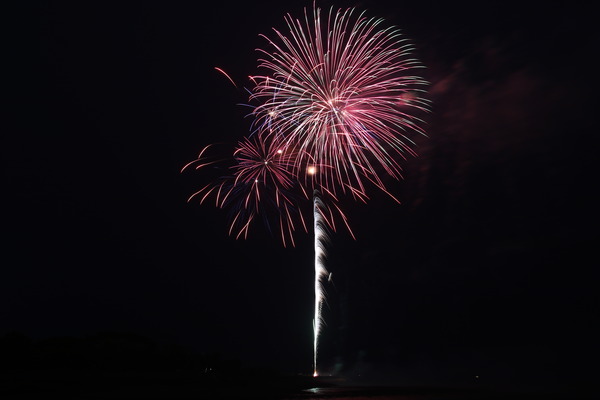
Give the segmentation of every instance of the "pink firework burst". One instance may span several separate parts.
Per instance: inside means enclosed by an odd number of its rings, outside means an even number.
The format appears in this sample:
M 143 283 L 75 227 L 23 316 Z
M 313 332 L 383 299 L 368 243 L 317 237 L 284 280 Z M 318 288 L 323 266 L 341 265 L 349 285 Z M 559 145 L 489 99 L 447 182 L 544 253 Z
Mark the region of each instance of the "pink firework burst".
M 271 231 L 274 226 L 271 221 L 276 218 L 277 229 L 284 245 L 288 243 L 294 245 L 293 235 L 298 226 L 307 231 L 306 224 L 301 212 L 299 202 L 308 197 L 293 174 L 291 167 L 296 156 L 293 151 L 280 141 L 276 135 L 263 134 L 243 138 L 238 144 L 231 157 L 224 159 L 216 159 L 206 154 L 212 146 L 205 147 L 196 159 L 183 167 L 182 171 L 192 166 L 199 169 L 217 165 L 230 164 L 226 169 L 229 173 L 219 177 L 215 182 L 208 184 L 190 196 L 188 200 L 197 199 L 202 203 L 213 198 L 217 207 L 230 209 L 232 213 L 229 233 L 237 238 L 247 237 L 252 222 L 260 216 Z
M 304 20 L 294 19 L 288 14 L 285 19 L 289 33 L 285 34 L 274 29 L 275 37 L 271 39 L 263 35 L 271 47 L 271 51 L 259 49 L 263 55 L 258 64 L 266 73 L 252 78 L 255 83 L 252 98 L 260 104 L 253 111 L 259 132 L 282 132 L 288 146 L 297 149 L 297 157 L 292 161 L 296 176 L 302 176 L 302 171 L 312 168 L 311 180 L 316 187 L 334 194 L 340 189 L 364 200 L 367 181 L 389 194 L 380 175 L 382 170 L 395 179 L 401 179 L 400 160 L 414 154 L 410 133 L 424 133 L 417 114 L 428 109 L 428 103 L 423 97 L 425 81 L 414 73 L 422 65 L 411 56 L 412 47 L 396 28 L 382 28 L 383 20 L 365 17 L 364 13 L 356 15 L 355 9 L 333 10 L 322 21 L 320 8 L 313 7 L 312 18 L 305 9 Z

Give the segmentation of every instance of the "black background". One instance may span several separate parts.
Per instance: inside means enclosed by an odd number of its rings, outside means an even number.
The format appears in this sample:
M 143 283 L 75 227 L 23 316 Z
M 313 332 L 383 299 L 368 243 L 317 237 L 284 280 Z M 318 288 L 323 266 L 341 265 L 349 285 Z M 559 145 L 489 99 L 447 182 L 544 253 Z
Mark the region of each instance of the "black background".
M 10 79 L 16 89 L 8 110 L 16 123 L 2 132 L 2 266 L 0 270 L 0 335 L 19 332 L 35 342 L 58 337 L 83 337 L 104 332 L 126 332 L 185 347 L 188 351 L 219 354 L 250 366 L 262 366 L 292 373 L 310 373 L 312 360 L 313 260 L 311 234 L 299 234 L 295 248 L 285 248 L 260 225 L 254 226 L 248 240 L 236 240 L 227 234 L 227 213 L 208 204 L 186 203 L 187 197 L 206 183 L 195 172 L 179 172 L 209 142 L 235 142 L 249 131 L 244 94 L 213 68 L 220 67 L 243 87 L 256 69 L 257 47 L 265 47 L 258 35 L 283 26 L 286 11 L 298 16 L 310 2 L 189 3 L 151 2 L 42 3 L 31 7 L 10 41 L 17 67 Z M 342 201 L 357 239 L 342 231 L 332 235 L 328 264 L 334 283 L 329 285 L 320 356 L 322 373 L 383 376 L 398 382 L 484 380 L 519 385 L 568 385 L 589 382 L 595 371 L 586 365 L 597 356 L 597 255 L 595 110 L 592 105 L 597 35 L 592 31 L 591 11 L 570 3 L 540 7 L 521 2 L 340 2 L 336 6 L 354 6 L 401 28 L 416 46 L 415 55 L 425 65 L 433 111 L 425 118 L 428 137 L 415 137 L 418 157 L 404 161 L 405 180 L 388 184 L 402 205 L 374 191 L 368 204 Z

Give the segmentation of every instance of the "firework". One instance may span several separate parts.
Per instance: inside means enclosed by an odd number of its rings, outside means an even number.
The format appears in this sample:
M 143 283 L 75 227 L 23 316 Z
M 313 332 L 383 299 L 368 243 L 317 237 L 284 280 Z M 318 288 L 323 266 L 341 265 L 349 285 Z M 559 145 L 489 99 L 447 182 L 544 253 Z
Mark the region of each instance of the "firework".
M 232 210 L 229 233 L 237 238 L 247 237 L 252 223 L 260 215 L 269 229 L 274 225 L 270 221 L 275 217 L 278 233 L 285 247 L 288 243 L 294 245 L 294 232 L 298 227 L 308 231 L 298 203 L 301 199 L 298 193 L 305 193 L 299 187 L 297 180 L 290 170 L 290 166 L 295 156 L 292 151 L 278 141 L 276 135 L 256 135 L 240 141 L 230 157 L 225 159 L 218 159 L 207 154 L 214 145 L 207 146 L 200 153 L 197 159 L 184 166 L 182 170 L 192 167 L 199 169 L 211 166 L 220 166 L 220 170 L 224 169 L 227 173 L 220 175 L 216 181 L 212 182 L 190 196 L 187 200 L 199 199 L 200 204 L 213 198 L 217 207 Z
M 351 194 L 355 198 L 365 202 L 368 182 L 395 199 L 387 189 L 381 176 L 382 172 L 395 179 L 401 179 L 400 160 L 415 154 L 408 133 L 424 133 L 420 126 L 421 120 L 415 116 L 415 111 L 427 111 L 427 101 L 422 97 L 425 81 L 412 72 L 421 65 L 410 55 L 412 47 L 396 28 L 382 28 L 383 19 L 367 18 L 364 13 L 356 14 L 355 9 L 337 10 L 332 9 L 322 20 L 320 9 L 314 6 L 311 16 L 305 8 L 304 20 L 295 19 L 289 13 L 285 18 L 288 30 L 287 35 L 274 28 L 274 39 L 264 36 L 271 50 L 258 49 L 263 54 L 258 66 L 266 73 L 252 78 L 255 85 L 252 96 L 259 104 L 253 111 L 257 132 L 277 132 L 284 137 L 283 142 L 297 150 L 292 166 L 295 176 L 304 177 L 303 185 L 315 188 L 313 201 L 315 268 L 314 375 L 317 375 L 317 351 L 322 319 L 321 311 L 324 295 L 322 280 L 326 273 L 324 265 L 324 229 L 327 221 L 324 217 L 325 204 L 315 193 L 324 192 L 336 198 L 338 192 Z
M 389 193 L 380 176 L 382 171 L 396 179 L 402 177 L 399 160 L 414 154 L 408 132 L 423 132 L 414 111 L 426 111 L 428 102 L 421 96 L 426 82 L 412 73 L 421 65 L 410 56 L 412 47 L 396 28 L 380 28 L 384 20 L 365 17 L 364 13 L 357 15 L 354 9 L 332 11 L 322 20 L 320 9 L 315 7 L 311 16 L 305 10 L 304 21 L 292 18 L 289 14 L 285 18 L 289 32 L 287 36 L 275 29 L 275 39 L 265 37 L 272 51 L 259 49 L 263 56 L 259 61 L 259 67 L 267 73 L 252 77 L 255 84 L 252 98 L 261 103 L 253 111 L 258 130 L 283 132 L 288 143 L 299 150 L 293 166 L 298 171 L 304 170 L 307 165 L 315 165 L 321 172 L 314 175 L 312 181 L 316 187 L 335 193 L 340 189 L 362 199 L 366 197 L 366 181 Z

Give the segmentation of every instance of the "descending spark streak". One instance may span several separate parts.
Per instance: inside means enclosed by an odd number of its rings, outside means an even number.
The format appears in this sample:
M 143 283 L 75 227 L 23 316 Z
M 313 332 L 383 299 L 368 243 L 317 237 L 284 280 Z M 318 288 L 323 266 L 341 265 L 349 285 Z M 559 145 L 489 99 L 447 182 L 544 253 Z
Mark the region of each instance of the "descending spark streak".
M 237 88 L 237 86 L 235 82 L 233 80 L 225 71 L 218 67 L 215 67 L 215 71 L 216 70 L 220 72 L 227 77 L 232 84 Z
M 315 304 L 313 324 L 314 335 L 313 352 L 313 364 L 314 368 L 313 377 L 318 376 L 317 367 L 318 341 L 323 321 L 322 314 L 322 307 L 325 296 L 323 285 L 323 279 L 329 274 L 324 266 L 324 261 L 326 257 L 326 252 L 325 247 L 326 243 L 329 239 L 326 231 L 327 225 L 323 215 L 324 204 L 321 200 L 317 191 L 315 191 L 313 198 L 314 230 L 314 246 L 315 252 L 314 256 L 315 278 L 314 286 L 315 294 Z

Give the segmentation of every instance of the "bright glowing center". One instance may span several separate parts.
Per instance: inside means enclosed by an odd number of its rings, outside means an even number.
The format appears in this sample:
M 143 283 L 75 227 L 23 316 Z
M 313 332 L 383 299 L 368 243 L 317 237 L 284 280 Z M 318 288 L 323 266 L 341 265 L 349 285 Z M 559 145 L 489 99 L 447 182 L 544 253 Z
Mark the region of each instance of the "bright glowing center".
M 307 173 L 310 175 L 315 175 L 317 171 L 316 167 L 311 165 L 307 167 Z

